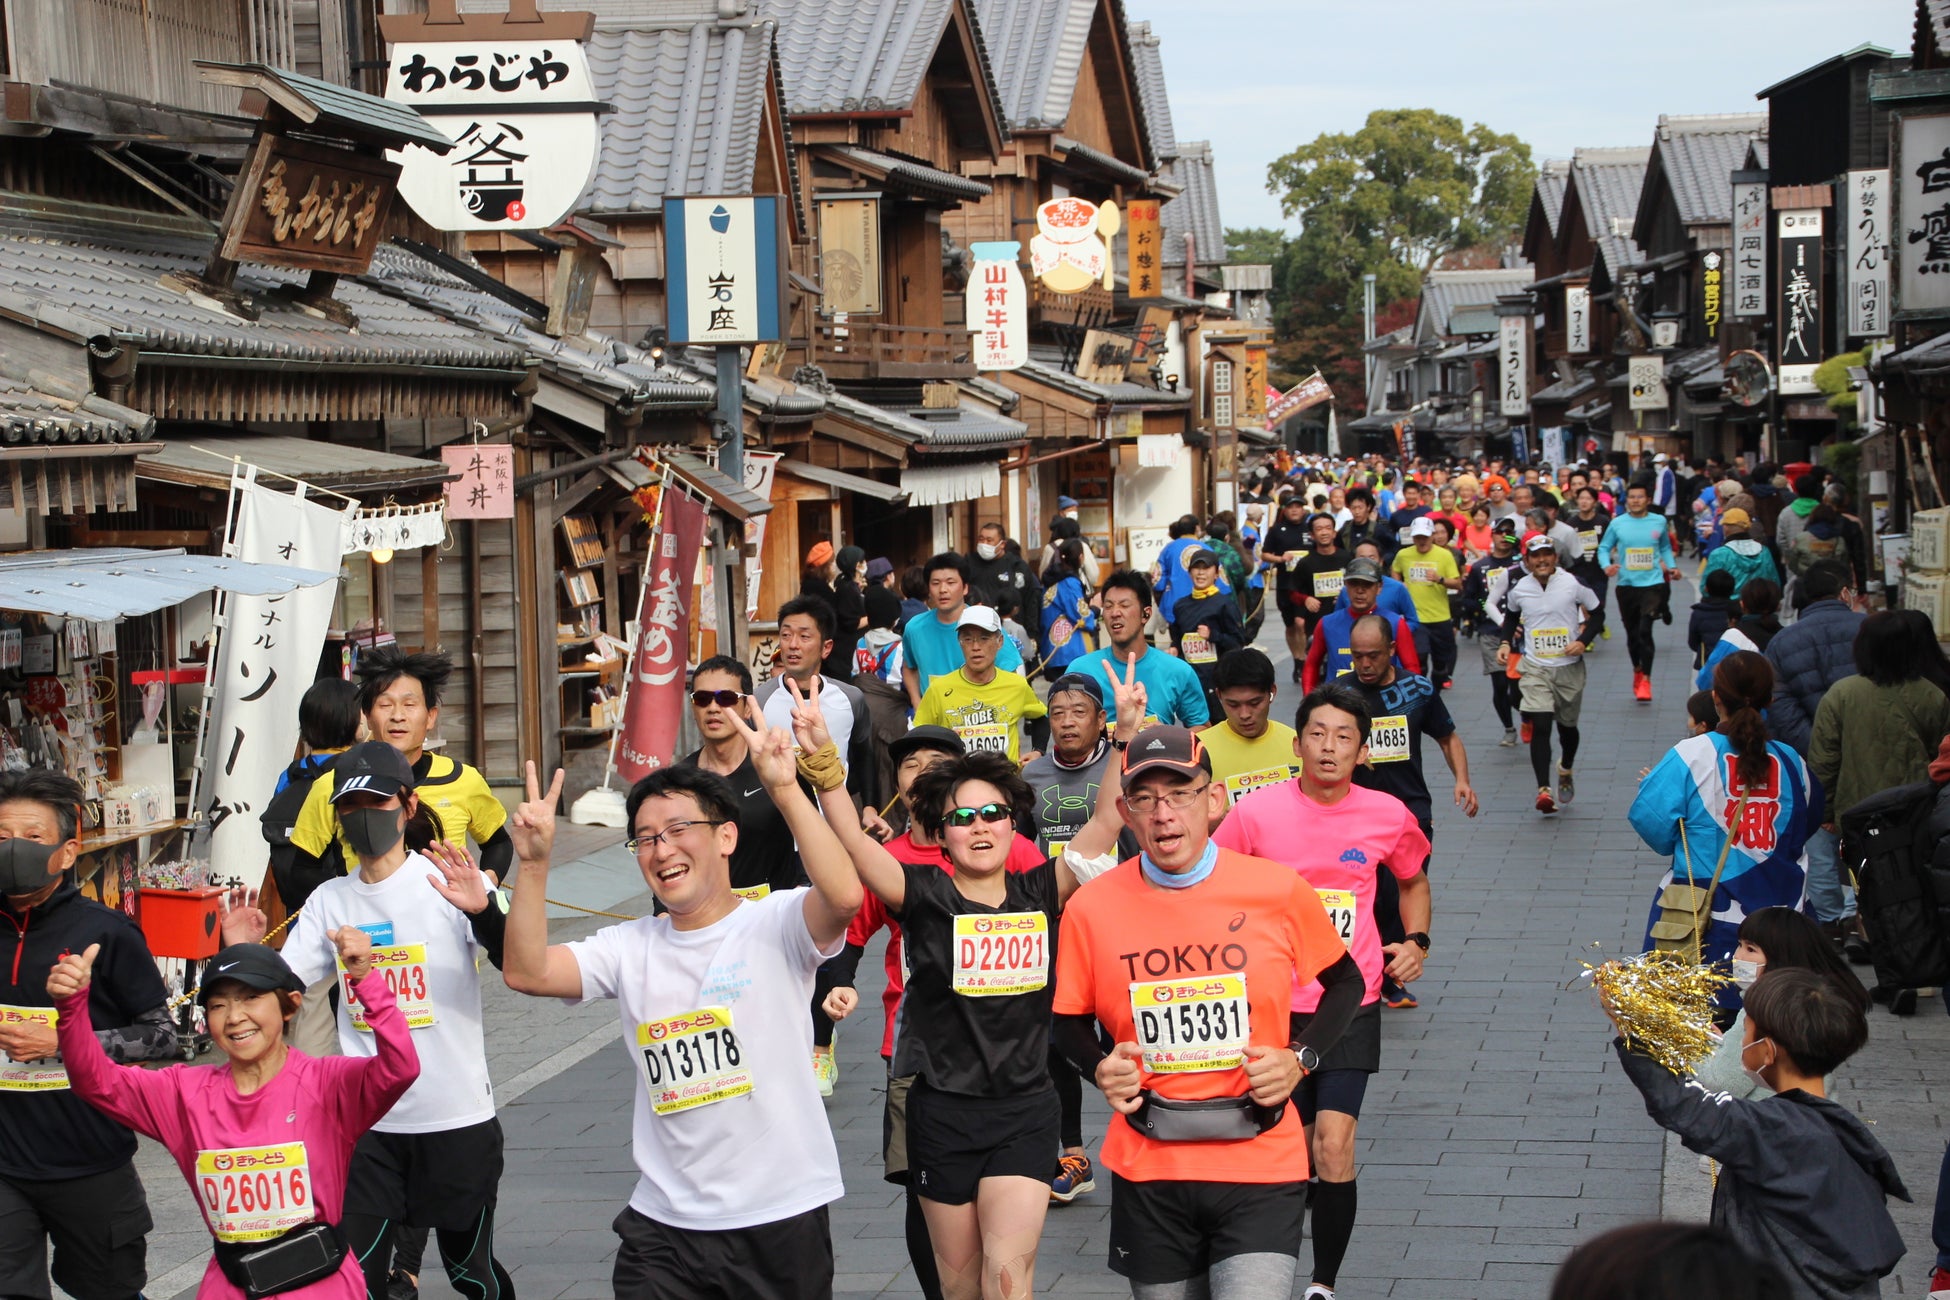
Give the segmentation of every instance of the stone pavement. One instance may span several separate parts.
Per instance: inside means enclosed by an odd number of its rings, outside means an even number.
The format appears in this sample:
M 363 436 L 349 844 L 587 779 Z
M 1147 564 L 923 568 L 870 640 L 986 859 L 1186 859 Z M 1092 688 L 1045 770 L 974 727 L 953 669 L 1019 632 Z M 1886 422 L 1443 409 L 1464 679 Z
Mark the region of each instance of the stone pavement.
M 1565 988 L 1586 962 L 1635 950 L 1659 867 L 1624 822 L 1638 772 L 1680 737 L 1689 678 L 1682 634 L 1687 593 L 1662 637 L 1654 706 L 1633 703 L 1622 639 L 1603 643 L 1592 659 L 1577 801 L 1553 819 L 1535 815 L 1526 750 L 1504 749 L 1472 648 L 1467 648 L 1450 703 L 1467 738 L 1483 814 L 1471 822 L 1438 800 L 1432 954 L 1416 1011 L 1384 1013 L 1384 1070 L 1371 1082 L 1361 1134 L 1361 1223 L 1339 1281 L 1345 1300 L 1436 1294 L 1455 1300 L 1544 1296 L 1555 1265 L 1575 1243 L 1622 1222 L 1705 1209 L 1694 1158 L 1665 1160 L 1665 1143 L 1611 1057 L 1608 1028 L 1587 990 Z M 607 1295 L 612 1220 L 630 1191 L 629 1098 L 637 1080 L 607 1004 L 572 1010 L 511 995 L 488 973 L 489 1048 L 508 1141 L 499 1252 L 527 1299 Z M 1895 1154 L 1918 1204 L 1897 1211 L 1911 1253 L 1884 1294 L 1922 1295 L 1929 1262 L 1928 1217 L 1945 1134 L 1939 1077 L 1950 1030 L 1940 1002 L 1906 1022 L 1873 1012 L 1871 1047 L 1837 1079 L 1837 1096 L 1866 1116 Z M 879 1179 L 881 1091 L 877 952 L 862 963 L 862 1013 L 841 1035 L 842 1081 L 829 1107 L 849 1192 L 832 1210 L 841 1296 L 912 1295 L 896 1190 Z M 1039 1261 L 1039 1291 L 1052 1297 L 1127 1294 L 1105 1265 L 1108 1183 L 1097 1193 L 1050 1212 Z M 189 1294 L 207 1244 L 180 1178 L 145 1145 L 144 1168 L 161 1231 L 152 1240 L 152 1295 Z M 635 915 L 648 905 L 616 849 L 599 852 L 575 901 Z M 1287 678 L 1285 650 L 1270 627 L 1260 640 Z M 1086 1131 L 1101 1133 L 1106 1111 L 1087 1097 Z M 572 937 L 603 921 L 557 922 L 556 938 Z M 422 1286 L 428 1298 L 451 1295 L 434 1269 Z M 1279 707 L 1291 709 L 1297 688 L 1284 686 Z M 1438 791 L 1441 757 L 1425 758 Z

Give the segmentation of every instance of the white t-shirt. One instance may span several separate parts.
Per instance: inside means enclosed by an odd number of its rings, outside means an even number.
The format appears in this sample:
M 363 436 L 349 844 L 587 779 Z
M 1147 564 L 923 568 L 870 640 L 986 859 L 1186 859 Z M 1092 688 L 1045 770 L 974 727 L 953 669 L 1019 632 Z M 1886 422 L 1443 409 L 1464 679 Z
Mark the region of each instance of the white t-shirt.
M 838 683 L 821 673 L 820 707 L 830 738 L 838 750 L 844 768 L 850 772 L 848 761 L 854 718 L 853 704 Z M 761 712 L 768 726 L 790 732 L 793 698 L 783 685 L 783 678 L 774 678 L 761 685 L 756 693 L 760 701 Z
M 1597 596 L 1562 569 L 1553 572 L 1548 589 L 1541 586 L 1531 573 L 1512 583 L 1505 599 L 1507 609 L 1518 616 L 1524 627 L 1523 662 L 1553 671 L 1581 661 L 1563 652 L 1578 636 L 1585 612 L 1598 608 Z
M 804 920 L 805 887 L 742 902 L 724 919 L 700 930 L 678 931 L 664 915 L 610 926 L 568 946 L 580 966 L 584 997 L 618 999 L 625 1043 L 641 1086 L 634 1090 L 633 1153 L 640 1175 L 630 1206 L 660 1224 L 686 1230 L 721 1231 L 779 1222 L 839 1199 L 844 1192 L 837 1151 L 813 1075 L 811 1023 L 807 1011 L 818 966 L 843 948 L 843 936 L 825 953 L 817 948 Z
M 439 869 L 425 856 L 410 852 L 404 864 L 383 882 L 369 885 L 353 873 L 321 884 L 308 899 L 281 954 L 307 987 L 332 975 L 337 968 L 335 947 L 327 934 L 348 923 L 373 936 L 375 959 L 394 987 L 421 1062 L 420 1077 L 373 1127 L 378 1131 L 405 1134 L 449 1131 L 489 1121 L 496 1115 L 484 1045 L 478 959 L 482 951 L 466 915 L 446 900 L 427 879 Z M 342 979 L 337 1020 L 340 1051 L 349 1056 L 374 1057 L 377 1046 Z

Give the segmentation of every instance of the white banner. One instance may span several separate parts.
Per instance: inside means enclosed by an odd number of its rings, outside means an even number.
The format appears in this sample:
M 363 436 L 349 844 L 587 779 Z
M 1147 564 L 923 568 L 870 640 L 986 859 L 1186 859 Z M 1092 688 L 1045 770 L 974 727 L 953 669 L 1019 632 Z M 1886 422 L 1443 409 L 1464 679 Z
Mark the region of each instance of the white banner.
M 1889 333 L 1889 306 L 1890 170 L 1884 169 L 1849 171 L 1847 178 L 1847 206 L 1843 216 L 1846 238 L 1848 335 L 1878 338 Z
M 446 535 L 446 517 L 444 500 L 412 506 L 386 506 L 358 510 L 353 520 L 346 548 L 347 553 L 381 550 L 402 550 L 441 545 Z
M 221 627 L 196 810 L 201 819 L 194 852 L 209 859 L 213 882 L 235 878 L 254 888 L 265 874 L 268 855 L 259 820 L 271 798 L 277 776 L 292 759 L 298 739 L 298 710 L 301 697 L 314 682 L 337 591 L 335 582 L 271 597 L 226 596 L 219 615 Z M 246 466 L 233 476 L 235 526 L 228 554 L 250 562 L 282 564 L 326 572 L 338 571 L 358 505 L 348 502 L 342 512 L 255 481 L 255 467 Z
M 1632 356 L 1628 361 L 1629 409 L 1633 411 L 1664 410 L 1668 405 L 1663 358 L 1657 355 Z
M 749 550 L 745 563 L 747 588 L 745 613 L 748 620 L 756 620 L 760 602 L 763 548 L 769 514 L 749 518 L 745 524 L 745 538 Z M 742 470 L 744 487 L 770 502 L 772 496 L 776 465 L 783 455 L 778 453 L 746 451 L 744 455 Z
M 1941 314 L 1950 309 L 1950 160 L 1950 114 L 1913 114 L 1898 117 L 1898 142 L 1895 152 L 1897 223 L 1893 228 L 1897 264 L 1896 306 L 1905 313 Z
M 1734 214 L 1733 283 L 1730 316 L 1737 319 L 1764 317 L 1768 314 L 1767 219 L 1769 199 L 1767 183 L 1743 181 L 1732 185 Z
M 1591 292 L 1588 285 L 1568 285 L 1565 290 L 1566 355 L 1583 355 L 1591 352 Z
M 1525 415 L 1529 408 L 1529 341 L 1530 319 L 1526 316 L 1504 316 L 1499 318 L 1499 413 L 1506 417 L 1516 418 Z

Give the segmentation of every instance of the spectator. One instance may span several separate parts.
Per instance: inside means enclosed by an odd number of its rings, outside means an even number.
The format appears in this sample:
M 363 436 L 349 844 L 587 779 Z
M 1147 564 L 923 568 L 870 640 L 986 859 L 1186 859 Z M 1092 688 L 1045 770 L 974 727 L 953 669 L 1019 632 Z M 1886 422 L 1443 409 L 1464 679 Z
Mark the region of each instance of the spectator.
M 1710 687 L 1713 672 L 1720 661 L 1732 653 L 1742 650 L 1764 653 L 1774 634 L 1782 630 L 1777 614 L 1780 602 L 1780 585 L 1763 578 L 1751 579 L 1741 590 L 1738 621 L 1721 635 L 1716 645 L 1708 652 L 1696 678 L 1696 685 L 1703 691 Z
M 909 566 L 901 572 L 899 583 L 901 601 L 897 627 L 903 627 L 916 615 L 927 609 L 928 581 L 925 565 L 916 564 Z
M 1781 1300 L 1789 1294 L 1787 1279 L 1772 1265 L 1753 1258 L 1723 1229 L 1703 1224 L 1662 1221 L 1625 1225 L 1589 1240 L 1572 1252 L 1558 1269 L 1549 1300 L 1693 1300 L 1704 1295 L 1719 1300 Z
M 1735 592 L 1743 590 L 1747 582 L 1755 578 L 1765 578 L 1778 584 L 1782 579 L 1772 557 L 1762 543 L 1751 535 L 1751 516 L 1747 510 L 1738 506 L 1728 506 L 1721 515 L 1720 524 L 1724 539 L 1722 544 L 1714 548 L 1706 563 L 1703 573 L 1726 572 L 1731 575 Z
M 1854 575 L 1857 591 L 1865 590 L 1869 576 L 1867 568 L 1870 553 L 1861 520 L 1847 511 L 1849 492 L 1840 481 L 1836 480 L 1828 484 L 1823 493 L 1823 501 L 1840 516 L 1839 528 Z
M 1792 551 L 1795 542 L 1812 514 L 1821 503 L 1822 479 L 1820 472 L 1811 470 L 1797 478 L 1793 484 L 1794 497 L 1780 513 L 1774 528 L 1775 541 L 1783 556 Z
M 836 594 L 833 583 L 839 572 L 836 549 L 830 541 L 822 539 L 814 544 L 807 553 L 799 595 L 819 599 L 837 614 Z
M 1706 574 L 1703 598 L 1692 606 L 1688 625 L 1688 642 L 1696 666 L 1702 665 L 1739 615 L 1739 609 L 1734 597 L 1735 584 L 1731 574 L 1722 570 Z
M 1014 591 L 1019 599 L 1040 591 L 1040 585 L 1018 553 L 1011 554 L 1005 530 L 999 522 L 990 521 L 980 524 L 975 552 L 967 557 L 969 596 L 977 603 L 993 605 L 998 593 L 1005 588 Z
M 1080 576 L 1084 546 L 1077 538 L 1067 538 L 1057 544 L 1054 557 L 1045 573 L 1045 587 L 1039 616 L 1044 672 L 1053 680 L 1063 674 L 1074 660 L 1089 651 L 1090 646 L 1084 634 L 1097 630 L 1096 611 L 1090 606 L 1084 584 Z
M 822 669 L 825 674 L 841 681 L 849 681 L 855 670 L 855 652 L 868 622 L 863 585 L 867 581 L 865 552 L 859 547 L 850 545 L 840 549 L 835 557 L 836 574 L 832 579 L 835 620 L 832 648 L 826 657 Z
M 1853 568 L 1850 551 L 1843 534 L 1843 518 L 1837 510 L 1824 502 L 1818 504 L 1809 512 L 1790 545 L 1783 548 L 1785 561 L 1791 576 L 1800 577 L 1813 563 L 1833 561 L 1848 567 L 1853 587 Z M 1793 518 L 1792 512 L 1783 515 L 1783 521 Z
M 1076 572 L 1084 583 L 1087 591 L 1095 591 L 1100 584 L 1101 576 L 1098 560 L 1087 539 L 1083 538 L 1074 500 L 1061 496 L 1058 503 L 1069 502 L 1069 506 L 1061 510 L 1050 522 L 1048 540 L 1042 553 L 1040 569 L 1044 575 L 1043 584 L 1048 587 L 1048 571 L 1054 561 L 1057 546 L 1064 540 L 1078 539 L 1083 549 L 1082 561 Z
M 866 581 L 862 595 L 865 608 L 868 628 L 897 628 L 901 621 L 901 598 L 892 583 L 893 567 L 890 561 L 881 556 L 868 561 L 866 568 Z

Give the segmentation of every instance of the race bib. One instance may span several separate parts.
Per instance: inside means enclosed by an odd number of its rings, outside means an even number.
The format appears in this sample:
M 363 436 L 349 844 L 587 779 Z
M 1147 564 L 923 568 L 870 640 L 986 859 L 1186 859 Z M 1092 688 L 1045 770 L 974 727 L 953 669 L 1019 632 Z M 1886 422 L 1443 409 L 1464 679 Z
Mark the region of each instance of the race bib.
M 1403 761 L 1410 757 L 1410 732 L 1406 715 L 1391 715 L 1373 718 L 1369 739 L 1370 761 L 1376 763 Z
M 1010 727 L 1000 723 L 980 723 L 954 727 L 967 752 L 988 752 L 1007 755 Z
M 1228 806 L 1254 791 L 1286 781 L 1293 774 L 1290 766 L 1282 765 L 1252 772 L 1236 774 L 1224 778 L 1223 784 L 1228 796 Z
M 1314 587 L 1313 594 L 1316 598 L 1337 597 L 1344 587 L 1344 570 L 1327 571 L 1314 574 L 1313 583 Z
M 734 888 L 732 892 L 742 899 L 749 901 L 760 901 L 768 897 L 772 889 L 766 882 L 753 886 L 741 888 Z
M 1528 645 L 1531 654 L 1538 659 L 1554 660 L 1564 658 L 1571 639 L 1571 631 L 1563 627 L 1530 629 Z
M 983 915 L 959 915 L 954 918 L 954 962 L 951 986 L 956 993 L 972 997 L 1016 995 L 1038 991 L 1047 986 L 1050 954 L 1048 917 L 1040 911 Z
M 197 1151 L 195 1166 L 197 1189 L 207 1221 L 216 1239 L 225 1242 L 257 1242 L 274 1238 L 316 1219 L 305 1143 L 297 1142 L 274 1146 Z
M 1195 636 L 1187 636 L 1181 639 L 1181 649 L 1184 658 L 1188 663 L 1200 664 L 1216 662 L 1217 654 L 1211 642 L 1206 638 Z
M 1232 973 L 1197 979 L 1130 984 L 1135 1037 L 1141 1050 L 1143 1070 L 1153 1073 L 1177 1073 L 1240 1069 L 1249 1039 L 1249 1007 L 1244 973 Z
M 1333 927 L 1345 946 L 1351 948 L 1357 914 L 1357 894 L 1351 890 L 1315 890 Z
M 655 1115 L 672 1115 L 752 1093 L 755 1084 L 749 1066 L 745 1063 L 728 1007 L 713 1006 L 636 1026 L 639 1061 Z
M 409 1028 L 414 1029 L 429 1027 L 436 1023 L 431 997 L 425 945 L 421 944 L 405 944 L 374 948 L 372 958 L 374 967 L 382 973 Z M 345 1003 L 353 1028 L 360 1032 L 372 1032 L 352 987 L 353 982 L 341 963 L 339 968 L 345 996 Z
M 1626 547 L 1625 552 L 1625 569 L 1636 571 L 1646 571 L 1655 568 L 1656 547 Z
M 66 1090 L 70 1085 L 64 1066 L 57 1059 L 17 1062 L 0 1055 L 0 1091 L 27 1092 Z M 8 1026 L 38 1024 L 52 1030 L 58 1022 L 58 1012 L 53 1007 L 30 1007 L 0 1004 L 0 1025 Z
M 1588 553 L 1595 551 L 1599 540 L 1599 530 L 1595 529 L 1581 530 L 1578 534 L 1584 551 Z
M 1298 551 L 1287 555 L 1283 566 L 1289 571 L 1296 569 L 1300 561 L 1304 557 Z
M 1415 564 L 1407 568 L 1408 579 L 1413 582 L 1433 583 L 1440 581 L 1437 568 L 1433 565 Z

